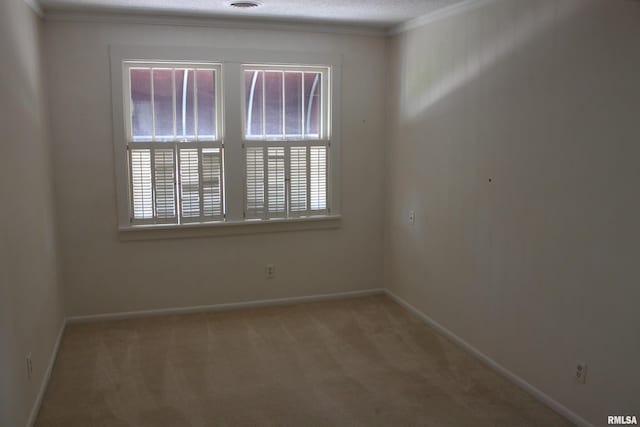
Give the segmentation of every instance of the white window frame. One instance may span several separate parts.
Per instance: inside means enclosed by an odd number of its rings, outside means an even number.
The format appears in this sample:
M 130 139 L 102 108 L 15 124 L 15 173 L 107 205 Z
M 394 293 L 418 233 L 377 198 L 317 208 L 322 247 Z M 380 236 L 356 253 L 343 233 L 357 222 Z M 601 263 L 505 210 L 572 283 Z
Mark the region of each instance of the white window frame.
M 251 232 L 285 231 L 312 228 L 333 228 L 338 226 L 341 215 L 341 163 L 340 159 L 341 143 L 341 79 L 342 57 L 334 54 L 305 52 L 175 46 L 111 45 L 110 49 L 111 69 L 113 138 L 118 230 L 122 232 L 137 231 L 125 239 L 151 238 L 194 237 L 204 235 L 233 234 Z M 132 224 L 127 155 L 127 136 L 125 100 L 129 95 L 125 90 L 123 66 L 126 61 L 141 63 L 155 62 L 220 64 L 221 72 L 216 74 L 221 84 L 215 91 L 222 94 L 217 113 L 221 115 L 218 125 L 218 139 L 223 147 L 225 219 L 220 221 L 179 224 Z M 274 66 L 301 66 L 329 68 L 331 80 L 325 102 L 331 102 L 327 122 L 331 146 L 329 150 L 327 182 L 327 205 L 329 209 L 325 214 L 303 217 L 245 219 L 244 129 L 243 66 L 257 66 L 263 64 Z
M 278 147 L 284 149 L 285 189 L 285 214 L 275 213 L 269 213 L 267 208 L 268 198 L 265 197 L 265 203 L 264 212 L 259 216 L 249 214 L 248 200 L 245 187 L 245 198 L 244 203 L 245 219 L 298 218 L 312 216 L 330 215 L 332 211 L 331 200 L 332 183 L 331 170 L 331 119 L 331 68 L 314 66 L 302 65 L 243 64 L 241 71 L 243 76 L 246 71 L 276 71 L 299 72 L 314 72 L 322 74 L 320 115 L 321 121 L 319 128 L 320 132 L 318 138 L 304 138 L 304 125 L 301 127 L 303 131 L 300 136 L 288 137 L 284 134 L 284 103 L 283 107 L 283 137 L 251 137 L 245 134 L 247 116 L 245 84 L 242 85 L 242 125 L 243 149 L 262 148 L 266 152 L 267 148 Z M 306 211 L 297 212 L 289 209 L 291 176 L 290 171 L 290 148 L 307 147 L 306 159 L 307 177 L 306 184 L 307 190 L 307 204 L 310 205 L 311 185 L 309 173 L 310 163 L 310 147 L 323 147 L 327 150 L 326 203 L 325 208 L 314 211 L 308 206 Z M 264 81 L 262 86 L 263 114 L 263 126 L 265 126 L 264 120 L 265 86 Z M 247 171 L 245 162 L 244 178 L 247 179 Z M 267 160 L 265 157 L 265 176 Z M 304 78 L 303 81 L 303 90 L 304 94 Z
M 128 156 L 132 155 L 133 150 L 149 150 L 151 155 L 151 172 L 152 188 L 155 193 L 155 176 L 154 155 L 157 150 L 172 150 L 174 163 L 175 218 L 171 220 L 155 218 L 147 219 L 136 219 L 134 214 L 133 189 L 133 181 L 130 175 L 131 171 L 128 162 L 127 169 L 129 176 L 129 211 L 130 225 L 177 224 L 215 222 L 224 220 L 224 168 L 221 174 L 221 214 L 214 217 L 203 217 L 203 195 L 201 186 L 199 199 L 201 206 L 199 217 L 185 217 L 181 215 L 182 190 L 180 180 L 180 165 L 182 161 L 181 150 L 188 149 L 196 150 L 199 159 L 200 177 L 202 176 L 202 150 L 210 148 L 220 150 L 220 158 L 224 156 L 224 132 L 221 103 L 222 97 L 222 88 L 220 83 L 221 65 L 214 63 L 174 61 L 153 62 L 133 61 L 123 61 L 122 66 L 123 78 L 123 112 Z M 151 106 L 152 132 L 150 139 L 135 139 L 132 130 L 132 117 L 131 104 L 129 100 L 131 89 L 130 70 L 140 68 L 151 68 L 151 93 L 154 94 L 153 70 L 157 69 L 178 68 L 182 67 L 201 70 L 210 70 L 215 71 L 214 85 L 215 89 L 216 121 L 216 134 L 213 139 L 209 138 L 202 139 L 198 134 L 197 115 L 193 137 L 187 138 L 178 136 L 176 128 L 176 108 L 174 99 L 173 106 L 173 138 L 157 138 L 155 134 L 155 118 L 153 101 Z M 197 89 L 195 91 L 194 105 L 197 104 Z M 197 72 L 194 76 L 194 88 L 197 83 Z M 173 94 L 176 90 L 174 81 Z

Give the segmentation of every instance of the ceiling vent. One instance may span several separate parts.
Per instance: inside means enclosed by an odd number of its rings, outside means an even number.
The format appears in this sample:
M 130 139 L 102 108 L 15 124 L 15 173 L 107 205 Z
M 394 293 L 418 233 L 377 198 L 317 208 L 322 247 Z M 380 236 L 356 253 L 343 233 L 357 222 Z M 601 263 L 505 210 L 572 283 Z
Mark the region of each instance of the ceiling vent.
M 249 9 L 254 8 L 260 6 L 260 5 L 261 4 L 256 1 L 234 1 L 230 3 L 229 2 L 229 6 L 236 8 L 245 9 Z

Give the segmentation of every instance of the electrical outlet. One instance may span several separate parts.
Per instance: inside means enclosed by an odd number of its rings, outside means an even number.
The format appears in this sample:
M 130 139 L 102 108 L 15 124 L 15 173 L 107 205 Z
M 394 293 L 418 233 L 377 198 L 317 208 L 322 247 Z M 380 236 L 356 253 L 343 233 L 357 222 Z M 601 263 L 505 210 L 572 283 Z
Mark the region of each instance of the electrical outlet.
M 578 361 L 576 364 L 575 377 L 576 382 L 583 384 L 587 383 L 586 382 L 587 370 L 587 364 L 583 362 Z
M 265 275 L 267 279 L 273 279 L 275 276 L 275 266 L 272 264 L 267 264 L 265 268 Z
M 26 361 L 27 375 L 28 379 L 31 380 L 33 372 L 32 354 L 30 352 L 26 357 Z
M 414 210 L 410 210 L 409 213 L 409 224 L 414 225 L 415 223 L 415 212 Z

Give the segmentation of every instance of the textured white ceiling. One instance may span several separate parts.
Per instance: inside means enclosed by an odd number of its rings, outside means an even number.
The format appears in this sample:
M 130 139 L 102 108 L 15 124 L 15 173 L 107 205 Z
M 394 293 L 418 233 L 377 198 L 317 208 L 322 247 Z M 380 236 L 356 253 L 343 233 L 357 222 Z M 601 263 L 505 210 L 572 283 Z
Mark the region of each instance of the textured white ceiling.
M 240 9 L 229 7 L 230 0 L 38 0 L 45 11 L 101 12 L 139 13 L 204 17 L 265 19 L 293 21 L 306 21 L 386 27 L 393 26 L 417 17 L 463 1 L 465 0 L 257 0 L 262 4 L 258 7 L 249 9 Z

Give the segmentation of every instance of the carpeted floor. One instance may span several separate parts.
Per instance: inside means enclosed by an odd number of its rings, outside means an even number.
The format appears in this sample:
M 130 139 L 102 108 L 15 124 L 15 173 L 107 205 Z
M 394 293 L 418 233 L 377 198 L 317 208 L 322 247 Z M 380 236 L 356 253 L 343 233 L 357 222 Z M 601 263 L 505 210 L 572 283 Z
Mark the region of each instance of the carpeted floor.
M 566 426 L 570 423 L 445 339 L 384 295 L 335 301 L 210 313 L 179 315 L 68 325 L 36 425 L 69 427 L 138 426 L 468 426 L 476 427 Z

